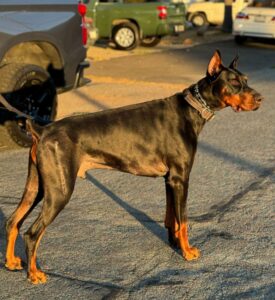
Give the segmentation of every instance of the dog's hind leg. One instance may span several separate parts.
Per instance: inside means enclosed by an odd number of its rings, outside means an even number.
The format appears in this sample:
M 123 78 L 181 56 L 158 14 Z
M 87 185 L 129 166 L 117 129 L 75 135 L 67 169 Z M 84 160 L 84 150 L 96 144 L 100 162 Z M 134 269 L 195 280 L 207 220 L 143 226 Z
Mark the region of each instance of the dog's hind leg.
M 77 167 L 74 163 L 73 156 L 75 154 L 68 145 L 65 150 L 59 146 L 59 142 L 53 142 L 55 143 L 50 142 L 44 146 L 40 153 L 41 160 L 40 158 L 41 167 L 39 169 L 44 191 L 44 200 L 40 214 L 32 225 L 24 235 L 24 238 L 26 246 L 26 251 L 28 266 L 28 280 L 34 284 L 44 283 L 48 280 L 46 274 L 37 268 L 36 258 L 37 256 L 37 248 L 46 229 L 53 221 L 59 213 L 65 206 L 68 202 L 73 192 L 77 174 Z M 65 163 L 67 162 L 72 162 L 69 164 Z
M 37 256 L 37 250 L 38 246 L 47 226 L 51 224 L 55 218 L 68 202 L 72 193 L 73 188 L 69 189 L 65 195 L 60 187 L 59 190 L 56 185 L 54 189 L 50 189 L 47 187 L 45 187 L 45 191 L 44 200 L 41 212 L 36 220 L 29 229 L 24 235 L 28 265 L 28 278 L 30 282 L 34 284 L 44 283 L 48 280 L 46 274 L 37 268 L 36 258 Z
M 18 206 L 14 212 L 9 218 L 6 223 L 7 244 L 6 253 L 6 261 L 5 266 L 10 270 L 18 270 L 22 269 L 21 259 L 15 255 L 15 245 L 18 234 L 21 227 L 25 219 L 39 202 L 43 199 L 43 191 L 41 186 L 39 183 L 39 177 L 37 167 L 30 156 L 29 164 L 29 168 L 27 181 L 24 193 L 22 198 Z

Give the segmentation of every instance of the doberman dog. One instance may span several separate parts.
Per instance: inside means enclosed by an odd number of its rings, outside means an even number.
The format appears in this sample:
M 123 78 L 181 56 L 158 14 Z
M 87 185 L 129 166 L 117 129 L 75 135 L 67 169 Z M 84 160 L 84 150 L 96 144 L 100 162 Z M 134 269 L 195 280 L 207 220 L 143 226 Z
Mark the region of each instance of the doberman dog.
M 209 63 L 205 77 L 182 92 L 167 98 L 95 113 L 76 115 L 57 121 L 42 128 L 29 121 L 29 126 L 33 139 L 33 144 L 30 150 L 28 176 L 24 193 L 21 201 L 15 211 L 8 220 L 6 225 L 7 233 L 6 267 L 11 270 L 22 269 L 21 259 L 14 254 L 15 243 L 21 225 L 36 205 L 44 198 L 42 209 L 36 220 L 24 235 L 28 265 L 28 279 L 35 284 L 47 282 L 47 275 L 37 268 L 36 261 L 37 248 L 46 228 L 55 218 L 68 202 L 73 192 L 77 176 L 84 177 L 86 171 L 92 169 L 115 169 L 137 175 L 155 177 L 159 176 L 164 177 L 166 190 L 166 210 L 165 225 L 168 230 L 168 238 L 170 243 L 175 246 L 179 246 L 185 259 L 190 260 L 197 259 L 200 255 L 199 250 L 189 245 L 188 236 L 186 207 L 189 177 L 197 147 L 198 136 L 207 120 L 211 119 L 216 111 L 231 105 L 236 112 L 243 111 L 250 111 L 258 109 L 262 100 L 262 96 L 247 85 L 247 77 L 236 69 L 237 56 L 232 62 L 228 68 L 222 64 L 220 52 L 216 50 Z

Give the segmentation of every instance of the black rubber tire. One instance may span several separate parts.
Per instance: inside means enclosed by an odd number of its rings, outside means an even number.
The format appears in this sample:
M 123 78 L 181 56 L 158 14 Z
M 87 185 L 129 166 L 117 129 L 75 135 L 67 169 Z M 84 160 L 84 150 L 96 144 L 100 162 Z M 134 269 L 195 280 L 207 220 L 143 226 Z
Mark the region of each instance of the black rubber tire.
M 136 25 L 130 22 L 124 22 L 126 23 L 121 23 L 117 25 L 113 28 L 112 35 L 112 39 L 115 44 L 117 49 L 122 50 L 131 50 L 137 47 L 139 43 L 139 33 L 138 29 Z
M 194 27 L 198 27 L 207 26 L 208 24 L 208 22 L 206 16 L 202 13 L 197 13 L 193 14 L 190 20 Z
M 244 43 L 245 42 L 247 38 L 243 36 L 237 35 L 234 37 L 235 42 L 240 45 Z
M 27 64 L 11 63 L 3 66 L 0 70 L 0 92 L 11 105 L 23 112 L 34 117 L 38 117 L 43 121 L 48 122 L 54 119 L 56 115 L 57 103 L 56 89 L 54 84 L 47 71 L 40 67 L 35 65 Z M 4 117 L 4 123 L 7 130 L 12 139 L 19 145 L 23 147 L 29 147 L 32 142 L 31 136 L 26 129 L 26 119 L 6 111 Z
M 155 36 L 151 37 L 141 39 L 140 44 L 141 46 L 146 47 L 153 47 L 159 44 L 161 40 L 161 37 Z

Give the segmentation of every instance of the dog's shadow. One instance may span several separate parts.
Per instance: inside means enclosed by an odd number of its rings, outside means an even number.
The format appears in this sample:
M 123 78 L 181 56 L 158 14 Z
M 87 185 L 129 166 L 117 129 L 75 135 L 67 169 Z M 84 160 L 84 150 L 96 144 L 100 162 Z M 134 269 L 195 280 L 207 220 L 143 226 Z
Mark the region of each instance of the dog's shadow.
M 154 220 L 145 213 L 138 209 L 130 205 L 109 189 L 88 172 L 86 175 L 86 179 L 88 180 L 103 192 L 120 206 L 132 216 L 149 231 L 151 232 L 163 242 L 168 245 L 170 245 L 168 242 L 166 229 L 162 226 L 156 221 Z
M 0 208 L 0 252 L 2 257 L 4 258 L 5 256 L 6 241 L 5 234 L 5 230 L 6 218 L 2 210 Z M 2 268 L 4 264 L 2 263 L 3 259 L 2 258 L 0 265 L 1 269 Z
M 122 199 L 97 179 L 89 173 L 86 173 L 86 179 L 94 185 L 109 197 L 120 206 L 127 212 L 132 216 L 142 225 L 149 231 L 162 241 L 165 244 L 169 246 L 176 252 L 180 255 L 180 249 L 171 245 L 168 241 L 168 236 L 167 231 L 163 225 L 160 225 L 160 223 L 154 220 L 144 212 L 132 206 Z M 200 216 L 190 217 L 189 219 L 199 223 L 215 218 L 219 213 L 223 214 L 225 209 L 224 207 L 218 207 L 216 212 L 209 211 L 209 214 L 205 214 Z M 211 230 L 204 233 L 208 240 L 214 237 L 218 236 L 225 239 L 232 239 L 232 237 L 229 233 L 225 232 L 221 232 L 213 230 Z M 232 203 L 228 202 L 225 206 L 226 208 Z

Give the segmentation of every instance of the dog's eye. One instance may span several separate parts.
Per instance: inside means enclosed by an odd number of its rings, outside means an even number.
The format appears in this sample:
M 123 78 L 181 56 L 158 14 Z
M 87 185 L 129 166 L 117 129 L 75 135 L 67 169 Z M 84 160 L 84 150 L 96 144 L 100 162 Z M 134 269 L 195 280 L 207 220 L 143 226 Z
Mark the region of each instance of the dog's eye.
M 231 79 L 230 82 L 232 85 L 237 87 L 241 86 L 241 84 L 238 80 L 234 79 Z

